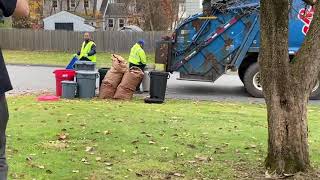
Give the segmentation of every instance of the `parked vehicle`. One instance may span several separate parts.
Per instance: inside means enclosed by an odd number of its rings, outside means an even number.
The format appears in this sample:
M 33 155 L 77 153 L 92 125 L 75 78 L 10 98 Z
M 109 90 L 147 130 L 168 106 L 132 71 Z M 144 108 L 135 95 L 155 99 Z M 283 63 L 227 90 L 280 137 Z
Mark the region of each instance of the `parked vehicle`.
M 259 13 L 260 5 L 259 0 L 233 0 L 229 1 L 219 1 L 212 4 L 204 4 L 204 12 L 190 17 L 180 24 L 178 28 L 174 31 L 172 38 L 165 39 L 157 43 L 156 56 L 156 63 L 165 64 L 167 72 L 180 72 L 180 80 L 205 81 L 213 82 L 229 70 L 238 71 L 239 77 L 243 83 L 247 92 L 254 97 L 263 97 L 260 79 L 259 66 L 257 62 L 259 53 L 260 39 L 260 22 Z M 297 53 L 302 44 L 307 33 L 314 14 L 314 8 L 305 4 L 303 0 L 293 0 L 290 14 L 289 31 L 289 53 L 292 58 Z M 320 98 L 320 86 L 318 80 L 311 95 L 314 100 Z

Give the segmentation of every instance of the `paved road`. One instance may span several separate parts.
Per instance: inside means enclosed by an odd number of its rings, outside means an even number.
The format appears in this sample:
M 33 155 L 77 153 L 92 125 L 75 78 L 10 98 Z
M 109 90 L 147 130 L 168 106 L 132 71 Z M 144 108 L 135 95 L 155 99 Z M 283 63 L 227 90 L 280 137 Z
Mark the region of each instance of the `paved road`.
M 219 80 L 214 83 L 202 82 L 198 82 L 180 81 L 176 80 L 179 74 L 173 74 L 168 83 L 167 97 L 170 98 L 186 99 L 203 100 L 215 100 L 219 101 L 222 100 L 231 101 L 254 102 L 263 102 L 263 99 L 250 98 L 246 93 L 244 89 L 243 85 L 237 76 L 231 74 L 222 76 Z M 23 66 L 17 66 L 9 65 L 8 70 L 14 87 L 14 91 L 10 92 L 11 94 L 28 92 L 47 91 L 54 91 L 55 87 L 55 81 L 53 71 L 57 68 L 51 67 Z

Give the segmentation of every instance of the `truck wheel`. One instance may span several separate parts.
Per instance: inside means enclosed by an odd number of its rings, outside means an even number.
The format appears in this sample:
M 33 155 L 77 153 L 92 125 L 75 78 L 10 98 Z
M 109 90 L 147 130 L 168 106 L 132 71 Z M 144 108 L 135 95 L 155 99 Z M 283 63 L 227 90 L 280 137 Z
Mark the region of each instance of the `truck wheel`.
M 264 97 L 263 95 L 261 81 L 259 69 L 259 65 L 258 63 L 254 63 L 248 67 L 244 75 L 244 80 L 243 78 L 244 85 L 246 90 L 251 96 L 259 98 L 263 98 Z
M 244 76 L 245 72 L 244 71 L 239 69 L 238 71 L 238 75 L 242 83 L 244 83 Z
M 250 66 L 249 67 L 245 73 L 244 78 L 244 83 L 246 90 L 251 96 L 259 98 L 263 98 L 263 95 L 261 81 L 259 70 L 259 66 L 258 63 L 255 63 Z M 320 78 L 316 83 L 315 87 L 314 87 L 310 96 L 310 99 L 313 100 L 320 100 Z
M 315 87 L 314 87 L 310 96 L 310 99 L 313 100 L 320 100 L 320 80 L 317 80 Z

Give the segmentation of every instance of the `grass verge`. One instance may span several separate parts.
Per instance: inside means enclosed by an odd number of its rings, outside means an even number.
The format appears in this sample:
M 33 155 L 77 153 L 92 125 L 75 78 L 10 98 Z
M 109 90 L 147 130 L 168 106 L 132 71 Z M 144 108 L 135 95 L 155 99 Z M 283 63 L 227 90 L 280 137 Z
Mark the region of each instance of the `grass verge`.
M 263 162 L 266 154 L 267 128 L 265 107 L 262 105 L 209 102 L 178 101 L 172 100 L 163 105 L 147 105 L 138 100 L 131 102 L 107 101 L 65 101 L 50 103 L 38 103 L 32 95 L 25 97 L 9 97 L 9 104 L 11 115 L 8 130 L 8 160 L 10 164 L 10 179 L 17 179 L 151 179 L 155 178 L 194 179 L 231 179 L 252 178 L 263 173 Z M 310 125 L 310 150 L 313 165 L 318 166 L 320 162 L 319 142 L 320 126 L 320 107 L 312 106 L 309 111 Z
M 73 55 L 69 53 L 63 52 L 50 52 L 28 51 L 20 51 L 4 50 L 3 52 L 5 59 L 6 63 L 11 64 L 19 64 L 38 65 L 42 65 L 65 66 L 69 63 L 72 58 Z M 111 61 L 111 53 L 97 53 L 97 67 L 110 67 L 112 62 Z M 148 62 L 150 64 L 154 63 L 154 54 L 150 53 L 147 54 Z M 129 55 L 128 53 L 120 53 L 119 55 L 123 56 L 126 59 L 128 59 Z

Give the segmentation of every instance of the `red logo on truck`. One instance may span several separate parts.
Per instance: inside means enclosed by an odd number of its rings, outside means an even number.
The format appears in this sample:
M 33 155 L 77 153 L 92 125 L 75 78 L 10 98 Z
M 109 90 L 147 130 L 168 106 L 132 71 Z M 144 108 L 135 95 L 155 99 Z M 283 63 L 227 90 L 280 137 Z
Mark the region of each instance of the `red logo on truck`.
M 304 8 L 299 11 L 298 17 L 304 24 L 302 31 L 302 32 L 305 36 L 309 30 L 310 26 L 311 23 L 314 15 L 315 8 L 311 6 L 308 8 Z

